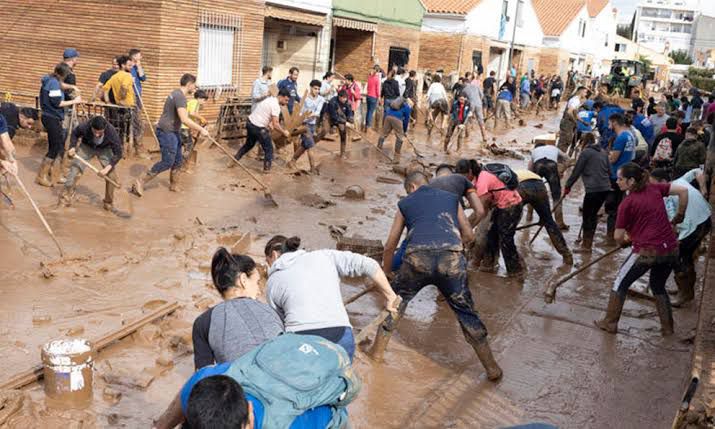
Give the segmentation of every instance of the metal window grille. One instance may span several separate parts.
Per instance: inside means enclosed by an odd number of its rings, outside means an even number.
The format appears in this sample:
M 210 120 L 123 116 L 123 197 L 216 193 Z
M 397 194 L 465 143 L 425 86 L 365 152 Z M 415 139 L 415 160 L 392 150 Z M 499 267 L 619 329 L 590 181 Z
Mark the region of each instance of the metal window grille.
M 198 23 L 199 39 L 197 83 L 201 88 L 227 90 L 231 89 L 238 90 L 241 80 L 242 46 L 243 38 L 241 17 L 237 15 L 201 10 Z

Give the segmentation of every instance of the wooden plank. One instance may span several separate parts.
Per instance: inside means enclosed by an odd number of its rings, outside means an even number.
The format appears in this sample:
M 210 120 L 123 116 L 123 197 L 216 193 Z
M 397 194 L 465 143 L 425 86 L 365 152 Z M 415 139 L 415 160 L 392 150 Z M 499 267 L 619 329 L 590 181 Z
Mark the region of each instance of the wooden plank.
M 95 354 L 115 342 L 133 333 L 142 327 L 175 311 L 179 308 L 178 302 L 174 302 L 166 304 L 143 317 L 133 322 L 128 324 L 117 330 L 109 333 L 91 342 L 94 349 Z M 19 389 L 43 378 L 43 365 L 39 364 L 28 370 L 14 376 L 0 385 L 0 390 L 4 390 Z

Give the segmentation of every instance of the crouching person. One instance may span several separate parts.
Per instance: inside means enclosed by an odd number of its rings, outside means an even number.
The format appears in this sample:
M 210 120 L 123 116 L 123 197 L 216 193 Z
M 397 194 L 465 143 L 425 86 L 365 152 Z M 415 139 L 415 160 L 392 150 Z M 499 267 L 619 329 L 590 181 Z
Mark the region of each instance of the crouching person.
M 86 161 L 91 161 L 94 157 L 98 158 L 103 168 L 100 172 L 100 176 L 106 176 L 118 183 L 118 178 L 115 167 L 122 157 L 122 142 L 116 129 L 102 116 L 95 116 L 90 120 L 76 127 L 72 132 L 68 154 L 70 158 L 79 157 Z M 58 205 L 70 206 L 74 196 L 77 182 L 87 166 L 75 158 L 70 165 L 69 172 L 59 199 Z M 113 199 L 115 188 L 109 181 L 105 181 L 105 196 L 103 204 L 105 210 L 111 211 L 113 207 Z M 81 144 L 77 144 L 81 138 Z
M 377 144 L 379 149 L 383 149 L 384 141 L 389 135 L 394 132 L 395 136 L 394 154 L 396 163 L 400 160 L 402 143 L 408 127 L 413 104 L 411 99 L 406 100 L 401 97 L 388 104 L 385 108 L 383 129 Z
M 397 244 L 404 228 L 408 229 L 406 250 L 402 264 L 396 274 L 393 289 L 402 299 L 396 315 L 390 314 L 378 329 L 370 354 L 376 360 L 381 360 L 390 338 L 411 299 L 425 286 L 435 284 L 457 317 L 466 340 L 473 348 L 487 372 L 487 376 L 492 382 L 501 378 L 502 371 L 495 361 L 487 340 L 487 330 L 475 309 L 468 283 L 463 243 L 470 243 L 475 238 L 460 203 L 461 196 L 428 186 L 427 179 L 422 173 L 416 172 L 409 175 L 405 181 L 405 189 L 409 195 L 398 203 L 398 209 L 384 249 L 383 260 L 383 269 L 389 272 Z
M 191 428 L 231 429 L 276 428 L 340 428 L 348 426 L 347 406 L 358 394 L 361 386 L 345 351 L 331 342 L 316 336 L 284 334 L 258 347 L 235 361 L 201 369 L 190 378 L 166 410 L 154 424 L 156 429 L 171 429 L 184 422 Z
M 283 323 L 279 316 L 269 305 L 257 300 L 260 290 L 260 274 L 254 260 L 246 255 L 232 254 L 222 247 L 214 253 L 211 264 L 211 274 L 214 285 L 224 301 L 205 311 L 193 322 L 192 339 L 194 350 L 195 370 L 217 363 L 231 362 L 265 342 L 283 333 Z

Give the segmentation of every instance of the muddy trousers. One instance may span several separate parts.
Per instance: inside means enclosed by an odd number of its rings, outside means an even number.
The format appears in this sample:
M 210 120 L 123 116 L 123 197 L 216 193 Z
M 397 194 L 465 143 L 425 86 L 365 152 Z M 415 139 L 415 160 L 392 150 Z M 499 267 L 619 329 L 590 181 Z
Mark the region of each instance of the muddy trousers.
M 450 118 L 450 122 L 448 126 L 447 131 L 444 142 L 444 150 L 447 150 L 451 139 L 455 131 L 460 125 L 464 125 L 464 123 L 461 123 L 457 120 Z M 457 132 L 462 133 L 461 137 L 458 133 L 457 140 L 457 151 L 461 150 L 462 139 L 465 137 L 466 129 Z
M 694 255 L 700 245 L 711 229 L 711 220 L 707 219 L 706 221 L 697 226 L 697 228 L 689 235 L 679 242 L 679 252 L 678 263 L 675 265 L 674 270 L 676 276 L 689 276 L 688 282 L 694 285 L 695 279 L 695 259 Z
M 584 194 L 582 218 L 582 232 L 584 242 L 588 242 L 590 248 L 597 228 L 598 220 L 598 213 L 609 195 L 611 191 L 602 191 L 600 192 L 588 192 Z
M 571 253 L 567 246 L 566 241 L 561 231 L 555 221 L 551 213 L 548 193 L 544 184 L 541 180 L 533 179 L 524 181 L 519 184 L 518 191 L 522 198 L 522 203 L 530 205 L 537 213 L 539 217 L 539 223 L 544 226 L 554 247 L 560 255 L 564 256 Z
M 615 230 L 616 219 L 618 208 L 624 197 L 624 193 L 618 186 L 615 179 L 611 179 L 612 190 L 608 193 L 604 204 L 607 215 L 607 236 L 610 240 L 613 238 Z
M 423 288 L 428 285 L 435 285 L 444 297 L 449 306 L 455 314 L 466 339 L 470 344 L 479 343 L 487 337 L 487 330 L 475 309 L 472 296 L 468 286 L 468 281 L 466 267 L 466 259 L 462 252 L 441 250 L 421 250 L 409 252 L 404 258 L 392 286 L 394 290 L 402 299 L 396 320 L 390 315 L 385 320 L 378 331 L 378 335 L 389 336 L 395 328 L 397 323 L 404 313 L 411 299 Z
M 514 238 L 516 228 L 521 218 L 523 204 L 519 203 L 507 208 L 494 208 L 492 212 L 492 225 L 487 234 L 487 244 L 483 258 L 482 265 L 493 265 L 498 259 L 499 251 L 501 251 L 506 267 L 508 273 L 513 274 L 517 274 L 523 270 L 515 243 Z
M 395 143 L 395 154 L 398 155 L 401 153 L 402 142 L 404 137 L 405 137 L 403 128 L 403 124 L 401 120 L 396 117 L 388 114 L 385 118 L 382 130 L 380 137 L 378 141 L 378 148 L 382 149 L 384 144 L 384 140 L 392 133 L 394 133 L 396 138 Z
M 558 143 L 558 148 L 564 152 L 567 152 L 572 145 L 574 145 L 576 136 L 577 124 L 573 118 L 565 112 L 560 122 L 559 138 Z
M 101 166 L 105 167 L 110 164 L 113 157 L 113 153 L 110 147 L 98 148 L 93 148 L 83 143 L 78 146 L 76 151 L 76 155 L 87 161 L 91 161 L 95 157 L 99 159 Z M 71 163 L 64 187 L 65 187 L 66 198 L 71 198 L 79 178 L 84 172 L 87 167 L 78 160 L 74 159 Z M 105 197 L 103 202 L 107 204 L 113 204 L 113 199 L 115 188 L 110 182 L 105 181 Z M 118 177 L 116 173 L 116 169 L 112 168 L 106 176 L 118 182 Z
M 235 156 L 236 160 L 239 160 L 253 148 L 259 142 L 265 154 L 264 161 L 264 169 L 270 169 L 273 157 L 273 145 L 270 134 L 267 128 L 259 127 L 248 121 L 246 124 L 247 134 L 246 143 L 239 149 Z
M 565 228 L 565 224 L 563 218 L 563 212 L 562 205 L 556 206 L 561 197 L 562 192 L 560 180 L 559 166 L 555 161 L 543 158 L 538 160 L 534 164 L 534 171 L 546 180 L 549 185 L 550 190 L 555 209 L 554 214 L 557 224 L 561 227 Z

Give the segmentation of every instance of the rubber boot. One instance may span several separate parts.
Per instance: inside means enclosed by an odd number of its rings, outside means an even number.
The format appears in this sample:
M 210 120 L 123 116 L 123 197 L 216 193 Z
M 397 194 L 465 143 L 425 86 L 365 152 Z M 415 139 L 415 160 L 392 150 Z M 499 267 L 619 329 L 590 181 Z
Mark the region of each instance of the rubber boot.
M 395 142 L 394 157 L 394 162 L 398 164 L 401 158 L 401 150 L 403 142 L 402 140 L 398 138 Z
M 694 299 L 694 295 L 695 273 L 690 271 L 674 273 L 675 282 L 678 287 L 678 293 L 671 305 L 674 307 L 678 308 L 682 307 L 689 302 Z
M 265 174 L 270 172 L 272 165 L 272 161 L 268 160 L 265 160 L 263 164 L 263 173 Z
M 482 257 L 481 263 L 479 267 L 479 271 L 483 272 L 492 273 L 496 273 L 498 270 L 498 260 L 493 256 L 495 255 L 490 255 L 485 252 Z
M 502 378 L 503 372 L 494 359 L 490 346 L 486 337 L 485 337 L 471 344 L 481 363 L 484 367 L 487 374 L 487 378 L 491 381 L 497 381 Z
M 668 295 L 667 294 L 655 295 L 654 296 L 656 303 L 656 307 L 660 321 L 661 325 L 661 332 L 663 336 L 668 336 L 674 333 L 672 310 Z
M 403 300 L 398 309 L 398 313 L 397 317 L 394 317 L 389 313 L 378 328 L 375 338 L 371 347 L 367 354 L 376 362 L 382 362 L 384 359 L 384 354 L 393 332 L 395 329 L 406 307 Z
M 383 149 L 385 137 L 381 137 L 378 139 L 377 146 L 379 149 Z
M 51 187 L 52 185 L 50 174 L 50 171 L 54 161 L 50 158 L 44 157 L 38 171 L 38 174 L 34 182 L 40 185 L 47 187 Z
M 150 181 L 158 175 L 150 170 L 148 170 L 144 175 L 144 176 L 139 179 L 137 179 L 131 189 L 131 192 L 140 197 L 143 196 L 144 190 L 144 186 Z
M 75 193 L 75 186 L 64 186 L 59 196 L 58 207 L 62 206 L 67 207 L 71 207 Z
M 615 222 L 612 226 L 610 223 L 607 226 L 606 242 L 604 243 L 608 246 L 612 246 L 616 244 L 615 237 L 614 239 L 615 227 Z
M 114 185 L 107 181 L 105 181 L 105 197 L 103 201 L 103 206 L 104 210 L 109 211 L 113 211 L 113 206 L 115 187 Z M 113 180 L 117 181 L 117 176 L 113 169 L 107 176 Z
M 169 190 L 172 192 L 179 192 L 180 190 L 179 185 L 180 177 L 180 173 L 179 169 L 172 169 L 170 172 L 170 183 Z
M 340 158 L 345 159 L 346 157 L 346 145 L 347 145 L 346 141 L 341 140 L 340 145 Z
M 606 315 L 602 320 L 594 321 L 595 326 L 605 331 L 613 334 L 617 333 L 617 327 L 622 311 L 625 300 L 626 299 L 617 293 L 618 292 L 611 291 L 609 297 L 608 305 L 606 311 Z
M 580 247 L 574 250 L 575 253 L 588 254 L 592 253 L 593 239 L 594 239 L 595 231 L 590 231 L 584 230 Z
M 58 161 L 59 167 L 59 177 L 55 183 L 61 184 L 65 184 L 71 162 L 66 151 L 60 160 Z
M 563 216 L 563 213 L 562 206 L 559 206 L 554 212 L 554 218 L 560 230 L 564 231 L 568 231 L 569 230 L 569 226 L 565 224 Z

